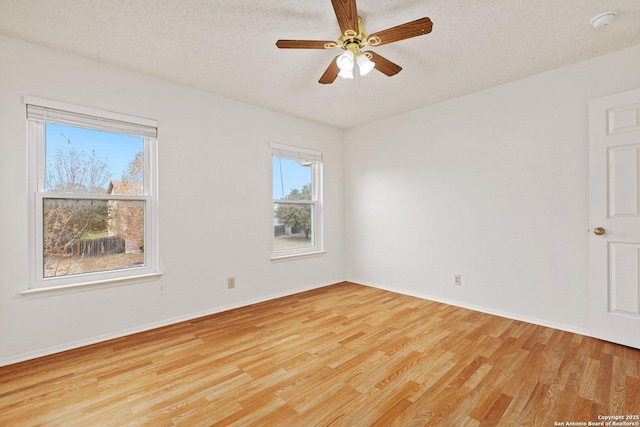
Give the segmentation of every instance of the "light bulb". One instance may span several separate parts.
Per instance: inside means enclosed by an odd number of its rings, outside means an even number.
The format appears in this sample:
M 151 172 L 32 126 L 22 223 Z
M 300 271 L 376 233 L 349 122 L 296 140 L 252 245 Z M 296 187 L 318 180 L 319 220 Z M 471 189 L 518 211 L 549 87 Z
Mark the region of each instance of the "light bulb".
M 366 54 L 362 54 L 357 58 L 357 62 L 359 70 L 360 76 L 364 76 L 371 72 L 375 65 L 368 57 Z

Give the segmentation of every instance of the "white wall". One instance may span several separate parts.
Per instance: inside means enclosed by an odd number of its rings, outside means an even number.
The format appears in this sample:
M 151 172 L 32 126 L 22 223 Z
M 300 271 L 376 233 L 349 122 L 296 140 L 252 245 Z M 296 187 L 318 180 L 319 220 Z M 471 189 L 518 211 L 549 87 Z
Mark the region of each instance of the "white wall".
M 0 266 L 0 365 L 252 302 L 344 280 L 343 217 L 343 170 L 342 131 L 240 103 L 73 55 L 0 36 Z M 24 94 L 159 120 L 160 245 L 164 277 L 146 283 L 34 298 L 19 295 L 27 286 L 28 271 L 26 133 Z M 273 224 L 271 198 L 271 154 L 268 142 L 320 149 L 324 155 L 324 219 L 326 256 L 272 264 L 270 241 Z M 236 290 L 226 290 L 227 276 L 236 276 Z
M 588 267 L 588 101 L 593 98 L 640 87 L 640 46 L 635 47 L 349 130 L 345 135 L 345 217 L 347 279 L 349 280 L 579 332 L 589 332 Z M 453 287 L 453 274 L 461 274 L 462 286 Z

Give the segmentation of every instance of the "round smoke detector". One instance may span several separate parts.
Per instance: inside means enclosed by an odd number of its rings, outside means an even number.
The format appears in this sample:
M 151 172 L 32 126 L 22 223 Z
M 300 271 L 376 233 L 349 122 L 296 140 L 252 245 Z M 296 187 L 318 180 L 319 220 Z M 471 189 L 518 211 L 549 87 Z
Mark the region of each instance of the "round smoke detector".
M 617 14 L 617 11 L 608 11 L 595 16 L 590 20 L 590 24 L 595 28 L 600 28 L 607 25 L 613 21 Z

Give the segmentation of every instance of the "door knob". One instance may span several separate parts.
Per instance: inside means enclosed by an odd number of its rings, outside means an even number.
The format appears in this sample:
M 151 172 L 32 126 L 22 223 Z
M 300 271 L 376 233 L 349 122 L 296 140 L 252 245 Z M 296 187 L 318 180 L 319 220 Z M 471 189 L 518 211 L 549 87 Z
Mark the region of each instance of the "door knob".
M 599 235 L 604 235 L 605 233 L 605 229 L 601 227 L 596 227 L 594 230 L 594 234 Z

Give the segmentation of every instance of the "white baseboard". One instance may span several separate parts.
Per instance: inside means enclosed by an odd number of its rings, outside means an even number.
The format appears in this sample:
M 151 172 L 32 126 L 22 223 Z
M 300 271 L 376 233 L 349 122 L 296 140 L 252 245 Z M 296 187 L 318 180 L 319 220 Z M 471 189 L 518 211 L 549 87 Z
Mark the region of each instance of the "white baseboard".
M 348 282 L 410 296 L 431 301 L 442 303 L 467 309 L 492 315 L 542 326 L 587 336 L 592 336 L 591 330 L 554 322 L 546 320 L 522 315 L 516 313 L 508 312 L 447 299 L 434 296 L 381 285 L 372 283 L 366 283 L 353 280 L 347 279 Z
M 316 284 L 287 291 L 268 295 L 261 297 L 243 301 L 236 303 L 184 315 L 115 332 L 75 341 L 29 352 L 19 354 L 5 358 L 0 359 L 0 367 L 62 352 L 75 349 L 102 342 L 170 325 L 203 317 L 222 312 L 288 296 L 342 282 L 344 280 L 332 281 L 334 282 Z

